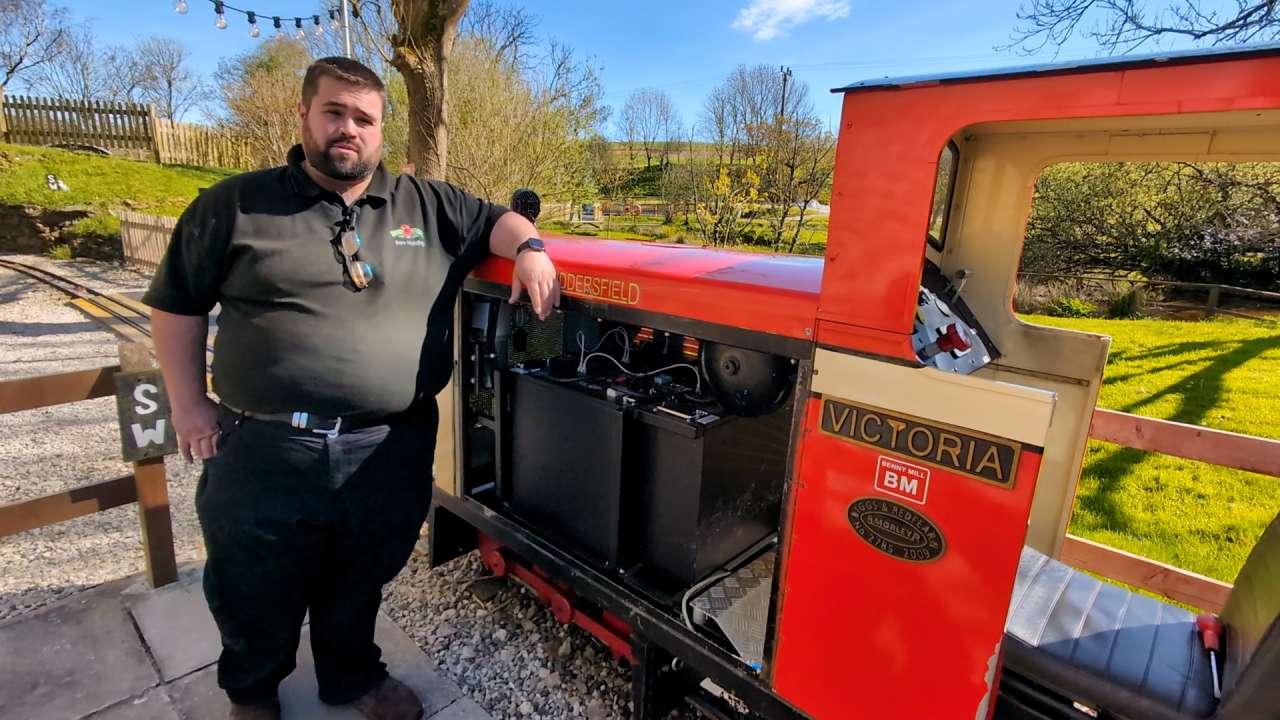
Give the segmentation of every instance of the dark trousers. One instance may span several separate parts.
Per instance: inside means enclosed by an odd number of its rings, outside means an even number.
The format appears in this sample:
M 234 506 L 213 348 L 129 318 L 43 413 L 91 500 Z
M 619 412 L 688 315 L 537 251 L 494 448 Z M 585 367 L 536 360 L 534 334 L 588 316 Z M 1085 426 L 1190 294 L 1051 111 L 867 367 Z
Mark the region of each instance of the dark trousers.
M 218 682 L 234 703 L 253 704 L 274 701 L 279 683 L 293 671 L 304 617 L 310 611 L 310 634 L 320 698 L 331 705 L 352 702 L 380 683 L 387 673 L 373 635 L 382 589 L 406 564 L 430 506 L 436 418 L 434 402 L 421 419 L 360 429 L 331 438 L 278 423 L 243 419 L 223 408 L 219 420 L 224 430 L 218 456 L 206 462 L 197 490 L 196 506 L 207 550 L 203 589 L 222 638 L 223 649 L 218 666 Z

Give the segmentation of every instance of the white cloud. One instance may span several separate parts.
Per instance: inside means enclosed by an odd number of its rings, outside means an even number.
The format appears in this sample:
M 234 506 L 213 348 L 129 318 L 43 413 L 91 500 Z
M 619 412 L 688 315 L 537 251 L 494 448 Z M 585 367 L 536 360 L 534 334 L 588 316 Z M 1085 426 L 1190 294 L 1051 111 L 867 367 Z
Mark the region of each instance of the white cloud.
M 850 8 L 850 0 L 750 0 L 749 4 L 741 10 L 732 24 L 732 28 L 750 33 L 755 40 L 766 41 L 781 35 L 785 35 L 788 29 L 817 19 L 836 19 L 848 16 Z

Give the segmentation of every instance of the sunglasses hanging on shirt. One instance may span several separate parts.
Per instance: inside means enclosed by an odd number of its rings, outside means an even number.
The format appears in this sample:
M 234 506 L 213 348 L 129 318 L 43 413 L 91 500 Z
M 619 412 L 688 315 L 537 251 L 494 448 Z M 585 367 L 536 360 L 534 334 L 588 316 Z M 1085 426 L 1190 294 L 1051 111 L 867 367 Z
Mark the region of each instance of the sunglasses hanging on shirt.
M 357 207 L 349 207 L 344 210 L 343 219 L 334 243 L 335 249 L 340 256 L 339 261 L 343 265 L 346 276 L 351 282 L 357 292 L 369 287 L 374 280 L 375 272 L 371 264 L 358 258 L 363 243 L 356 226 Z

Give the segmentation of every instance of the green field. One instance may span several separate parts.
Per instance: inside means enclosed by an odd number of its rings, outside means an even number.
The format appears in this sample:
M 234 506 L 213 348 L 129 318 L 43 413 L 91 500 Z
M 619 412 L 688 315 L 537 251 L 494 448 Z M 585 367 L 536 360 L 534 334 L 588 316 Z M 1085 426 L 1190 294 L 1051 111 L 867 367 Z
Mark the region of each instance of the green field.
M 1280 509 L 1280 479 L 1092 441 L 1087 450 L 1070 530 L 1073 534 L 1231 583 L 1253 544 Z M 1068 319 L 1043 316 L 1023 316 L 1029 322 L 1111 335 L 1112 344 L 1099 405 L 1109 409 L 1280 440 L 1280 322 L 1228 319 L 1201 321 Z
M 598 237 L 606 239 L 626 239 L 684 243 L 701 246 L 702 240 L 693 222 L 686 223 L 682 215 L 677 215 L 672 222 L 663 222 L 661 217 L 629 216 L 609 216 L 595 229 L 562 221 L 542 221 L 537 225 L 542 231 L 556 234 Z M 828 216 L 807 212 L 794 253 L 798 255 L 820 256 L 824 254 L 827 240 Z M 751 252 L 772 253 L 771 230 L 764 220 L 755 219 L 742 222 L 743 240 L 730 249 Z M 794 214 L 787 224 L 788 239 L 798 219 Z

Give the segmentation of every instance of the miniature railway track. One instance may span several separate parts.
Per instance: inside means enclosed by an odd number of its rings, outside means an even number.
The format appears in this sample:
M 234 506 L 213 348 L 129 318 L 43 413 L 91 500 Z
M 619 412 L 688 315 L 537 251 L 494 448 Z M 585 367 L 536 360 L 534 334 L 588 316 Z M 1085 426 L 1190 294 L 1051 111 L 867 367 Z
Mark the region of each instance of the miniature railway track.
M 110 330 L 129 340 L 147 340 L 152 337 L 148 319 L 140 310 L 125 303 L 120 299 L 54 272 L 35 266 L 7 259 L 0 259 L 0 267 L 26 275 L 74 298 L 83 310 L 88 305 L 92 315 Z M 206 354 L 212 354 L 213 347 L 206 345 Z

